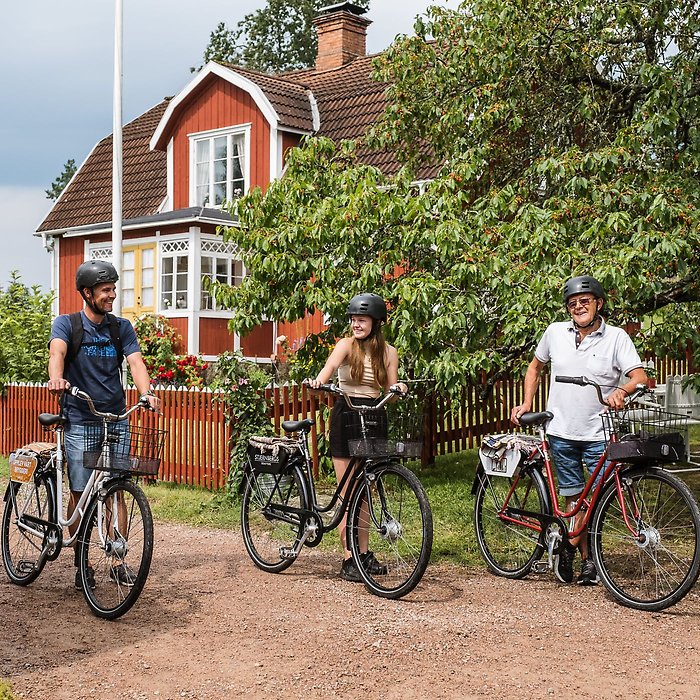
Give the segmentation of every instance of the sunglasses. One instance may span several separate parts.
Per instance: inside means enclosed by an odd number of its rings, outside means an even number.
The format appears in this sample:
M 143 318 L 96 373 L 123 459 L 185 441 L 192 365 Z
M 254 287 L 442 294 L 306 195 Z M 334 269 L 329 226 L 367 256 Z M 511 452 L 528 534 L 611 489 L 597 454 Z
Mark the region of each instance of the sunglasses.
M 572 300 L 567 303 L 567 308 L 570 310 L 575 309 L 578 305 L 585 306 L 589 306 L 596 299 L 588 297 L 578 298 L 579 299 Z

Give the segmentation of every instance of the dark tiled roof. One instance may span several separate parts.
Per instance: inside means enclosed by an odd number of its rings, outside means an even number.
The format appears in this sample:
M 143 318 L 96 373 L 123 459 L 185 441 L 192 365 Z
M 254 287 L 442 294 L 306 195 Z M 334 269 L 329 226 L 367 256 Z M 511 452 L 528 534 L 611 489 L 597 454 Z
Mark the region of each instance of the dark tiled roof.
M 372 150 L 363 143 L 363 138 L 368 128 L 378 119 L 385 109 L 387 84 L 372 80 L 372 63 L 376 56 L 370 55 L 355 60 L 339 68 L 320 72 L 308 70 L 287 74 L 286 79 L 301 83 L 312 90 L 318 106 L 320 117 L 320 128 L 317 134 L 338 141 L 345 139 L 359 140 L 357 154 L 360 161 L 378 168 L 388 175 L 395 174 L 401 166 L 391 152 Z M 418 178 L 431 178 L 436 174 L 437 168 L 426 165 L 418 174 Z
M 258 85 L 265 94 L 278 115 L 281 127 L 297 129 L 308 132 L 312 131 L 313 126 L 311 104 L 308 93 L 305 87 L 294 82 L 279 77 L 253 71 L 229 64 L 222 64 L 227 68 L 237 73 Z
M 156 213 L 167 193 L 166 174 L 166 153 L 159 151 L 150 151 L 149 142 L 168 104 L 167 99 L 123 127 L 123 185 L 122 206 L 124 219 L 131 219 Z M 98 143 L 71 183 L 51 210 L 38 229 L 39 232 L 57 230 L 109 221 L 112 217 L 112 136 L 110 135 Z

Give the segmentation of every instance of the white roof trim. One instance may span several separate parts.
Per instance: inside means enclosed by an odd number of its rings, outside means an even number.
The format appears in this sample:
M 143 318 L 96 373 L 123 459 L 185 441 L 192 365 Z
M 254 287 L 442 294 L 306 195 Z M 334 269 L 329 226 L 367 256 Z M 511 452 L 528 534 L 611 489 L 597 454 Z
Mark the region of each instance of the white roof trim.
M 150 142 L 150 149 L 155 151 L 155 146 L 161 138 L 169 121 L 181 103 L 185 101 L 192 92 L 207 78 L 211 75 L 215 75 L 243 90 L 250 95 L 258 108 L 273 129 L 278 127 L 279 118 L 274 108 L 260 87 L 252 81 L 233 70 L 227 68 L 215 62 L 211 61 L 171 101 L 159 123 Z
M 320 128 L 320 115 L 317 102 L 312 90 L 308 89 L 307 93 L 310 104 L 312 115 L 312 126 L 314 132 L 318 132 Z

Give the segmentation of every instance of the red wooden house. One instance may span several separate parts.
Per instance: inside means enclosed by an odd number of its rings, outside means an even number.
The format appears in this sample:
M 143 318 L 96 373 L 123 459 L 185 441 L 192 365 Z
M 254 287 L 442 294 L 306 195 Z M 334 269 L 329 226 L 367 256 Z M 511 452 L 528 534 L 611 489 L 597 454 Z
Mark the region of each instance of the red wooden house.
M 217 305 L 201 286 L 204 276 L 235 285 L 245 273 L 234 245 L 224 242 L 216 230 L 220 224 L 235 225 L 221 204 L 258 185 L 264 190 L 273 178 L 281 177 L 286 151 L 310 133 L 338 139 L 359 137 L 384 109 L 386 86 L 370 79 L 372 57 L 365 56 L 367 28 L 371 23 L 353 3 L 344 2 L 322 9 L 315 21 L 318 35 L 318 53 L 315 68 L 273 76 L 214 62 L 207 64 L 176 96 L 164 100 L 123 128 L 123 272 L 119 287 L 123 315 L 132 318 L 144 312 L 163 313 L 180 332 L 187 352 L 212 358 L 224 351 L 238 349 L 247 357 L 270 358 L 276 335 L 285 334 L 290 341 L 320 328 L 321 320 L 314 317 L 291 324 L 278 324 L 272 319 L 244 337 L 233 336 L 226 327 L 231 313 Z M 68 313 L 81 307 L 73 283 L 76 267 L 85 259 L 111 258 L 111 180 L 112 136 L 108 136 L 96 145 L 37 230 L 52 249 L 52 286 L 57 292 L 56 313 Z M 390 173 L 398 166 L 387 153 L 364 151 L 362 158 Z

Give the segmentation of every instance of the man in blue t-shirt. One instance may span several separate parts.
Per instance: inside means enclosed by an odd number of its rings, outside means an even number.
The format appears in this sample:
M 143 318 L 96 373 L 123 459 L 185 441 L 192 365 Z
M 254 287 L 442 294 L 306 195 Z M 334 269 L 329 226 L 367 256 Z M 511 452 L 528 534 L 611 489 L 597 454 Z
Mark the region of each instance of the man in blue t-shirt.
M 70 315 L 60 315 L 54 320 L 49 343 L 48 388 L 52 393 L 60 395 L 71 386 L 76 386 L 91 396 L 98 411 L 119 414 L 125 410 L 125 397 L 121 379 L 120 357 L 110 330 L 109 317 L 116 294 L 117 271 L 110 263 L 92 259 L 81 264 L 76 273 L 76 287 L 86 304 L 81 313 L 83 336 L 75 357 L 68 357 L 73 330 Z M 65 414 L 68 420 L 64 433 L 64 444 L 68 465 L 70 493 L 67 514 L 70 519 L 92 472 L 83 466 L 85 425 L 99 420 L 90 412 L 86 403 L 76 397 L 65 395 Z M 129 365 L 134 384 L 153 410 L 160 412 L 160 400 L 150 392 L 150 379 L 131 323 L 127 319 L 110 317 L 117 322 L 122 352 Z M 114 573 L 121 584 L 128 585 L 133 584 L 133 575 L 125 564 L 121 564 Z M 94 573 L 88 566 L 88 584 L 94 588 Z M 76 570 L 75 581 L 76 588 L 80 588 L 80 577 Z M 77 527 L 77 523 L 68 527 L 72 536 Z M 76 550 L 75 565 L 78 566 Z

